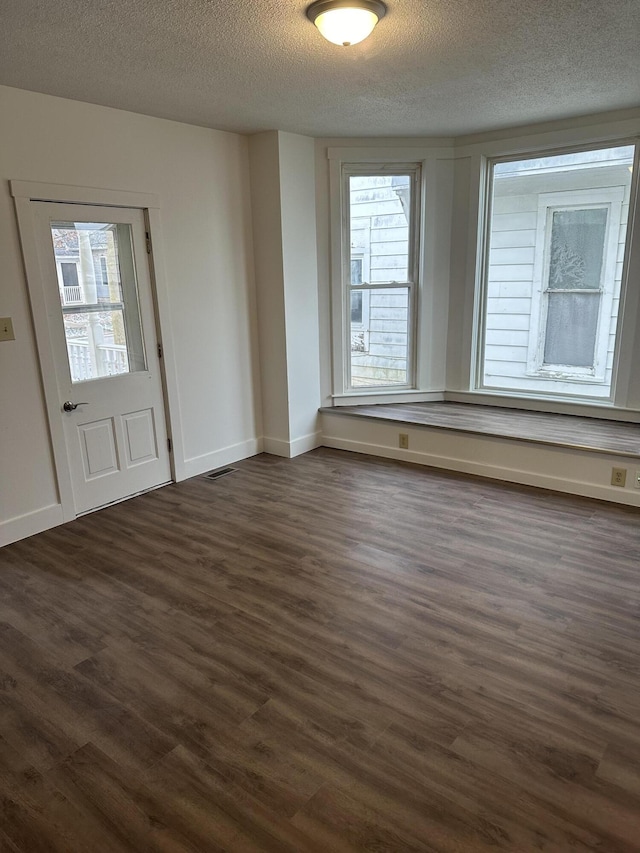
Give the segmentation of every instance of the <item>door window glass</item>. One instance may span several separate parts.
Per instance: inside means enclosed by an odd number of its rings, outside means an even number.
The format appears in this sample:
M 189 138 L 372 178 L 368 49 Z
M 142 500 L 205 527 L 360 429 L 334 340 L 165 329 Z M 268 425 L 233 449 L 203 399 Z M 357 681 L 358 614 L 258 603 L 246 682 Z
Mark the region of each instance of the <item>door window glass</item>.
M 51 230 L 71 379 L 75 383 L 128 373 L 146 370 L 133 252 L 131 228 L 130 224 L 51 222 Z

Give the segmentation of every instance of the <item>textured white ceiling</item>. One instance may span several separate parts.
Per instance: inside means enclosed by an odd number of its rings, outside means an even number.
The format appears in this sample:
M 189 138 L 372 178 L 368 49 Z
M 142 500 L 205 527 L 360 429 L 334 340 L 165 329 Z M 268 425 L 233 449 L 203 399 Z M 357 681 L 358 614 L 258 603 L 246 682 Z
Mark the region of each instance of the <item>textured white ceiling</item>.
M 367 41 L 347 49 L 327 43 L 305 17 L 305 0 L 0 0 L 0 83 L 12 86 L 211 127 L 246 132 L 280 129 L 316 136 L 450 136 L 640 105 L 640 0 L 388 0 L 388 13 Z

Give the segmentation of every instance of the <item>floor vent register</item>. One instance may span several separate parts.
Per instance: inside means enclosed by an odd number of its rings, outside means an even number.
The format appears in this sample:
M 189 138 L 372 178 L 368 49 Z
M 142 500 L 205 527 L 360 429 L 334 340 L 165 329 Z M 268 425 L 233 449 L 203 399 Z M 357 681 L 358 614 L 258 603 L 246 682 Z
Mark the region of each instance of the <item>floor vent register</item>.
M 209 472 L 203 475 L 204 479 L 215 480 L 235 472 L 237 469 L 230 467 L 226 467 L 220 469 Z

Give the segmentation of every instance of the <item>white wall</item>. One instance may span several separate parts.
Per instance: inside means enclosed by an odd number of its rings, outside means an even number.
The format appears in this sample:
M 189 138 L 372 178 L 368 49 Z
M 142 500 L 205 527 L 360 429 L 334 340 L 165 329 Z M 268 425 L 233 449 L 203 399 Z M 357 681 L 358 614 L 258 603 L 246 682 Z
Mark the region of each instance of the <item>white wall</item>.
M 0 316 L 12 316 L 17 340 L 0 344 L 0 471 L 0 532 L 42 530 L 58 500 L 16 221 L 8 181 L 16 179 L 159 194 L 163 237 L 154 243 L 154 254 L 163 267 L 169 289 L 170 316 L 161 319 L 172 328 L 182 434 L 174 448 L 179 477 L 193 475 L 257 451 L 262 433 L 250 214 L 248 144 L 244 137 L 0 86 L 1 141 L 0 150 Z
M 239 136 L 0 86 L 0 114 L 3 120 L 0 162 L 0 316 L 12 316 L 17 340 L 0 344 L 0 536 L 31 533 L 51 525 L 58 499 L 14 210 L 7 183 L 11 179 L 156 193 L 161 203 L 162 236 L 153 249 L 168 284 L 167 308 L 161 319 L 172 330 L 175 391 L 182 429 L 174 448 L 178 478 L 197 474 L 260 450 L 263 434 L 258 319 L 260 313 L 261 354 L 278 353 L 280 365 L 267 377 L 263 360 L 264 411 L 289 445 L 288 456 L 312 446 L 318 405 L 331 403 L 331 273 L 329 148 L 352 149 L 357 161 L 365 145 L 372 162 L 398 155 L 406 162 L 423 161 L 426 180 L 423 314 L 418 331 L 426 357 L 418 368 L 420 392 L 465 392 L 469 387 L 477 257 L 476 252 L 482 158 L 586 142 L 628 138 L 640 129 L 639 110 L 614 118 L 590 118 L 534 128 L 458 140 L 444 139 L 313 140 L 276 131 L 254 165 L 255 186 L 278 192 L 277 221 L 269 223 L 273 205 L 257 208 L 249 192 L 249 140 Z M 627 291 L 631 321 L 622 330 L 622 348 L 627 366 L 619 386 L 624 386 L 627 407 L 640 407 L 640 372 L 630 369 L 640 358 L 640 288 Z M 262 292 L 258 311 L 254 284 L 253 239 L 259 252 L 270 251 L 280 282 Z M 631 255 L 631 281 L 640 281 L 640 251 Z
M 263 428 L 268 440 L 288 443 L 290 439 L 286 374 L 287 353 L 283 279 L 284 271 L 280 190 L 279 142 L 277 132 L 269 131 L 249 137 L 251 180 L 252 219 L 253 223 L 261 380 L 263 389 Z
M 255 249 L 260 359 L 263 393 L 264 428 L 264 446 L 266 451 L 283 456 L 295 456 L 318 445 L 317 425 L 320 400 L 318 318 L 317 250 L 316 243 L 314 141 L 308 137 L 276 131 L 267 131 L 250 137 L 251 187 Z
M 291 456 L 319 445 L 318 429 L 320 397 L 318 310 L 318 290 L 315 198 L 315 144 L 313 139 L 294 134 L 280 132 L 279 136 L 285 302 L 287 345 L 287 377 L 289 393 Z
M 477 242 L 478 213 L 474 191 L 475 161 L 470 157 L 459 157 L 455 162 L 452 201 L 450 274 L 449 281 L 449 302 L 445 386 L 449 391 L 465 390 L 469 389 L 472 346 L 473 312 L 474 307 L 473 298 L 476 276 L 476 263 L 475 249 Z

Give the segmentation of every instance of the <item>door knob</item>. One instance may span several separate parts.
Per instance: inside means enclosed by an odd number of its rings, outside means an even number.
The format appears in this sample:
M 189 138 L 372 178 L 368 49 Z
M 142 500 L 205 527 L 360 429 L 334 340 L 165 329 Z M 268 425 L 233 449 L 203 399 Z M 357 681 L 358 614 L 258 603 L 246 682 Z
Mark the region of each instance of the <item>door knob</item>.
M 75 410 L 79 405 L 86 405 L 86 402 L 79 402 L 75 403 L 71 401 L 64 402 L 62 407 L 65 412 L 71 412 Z

